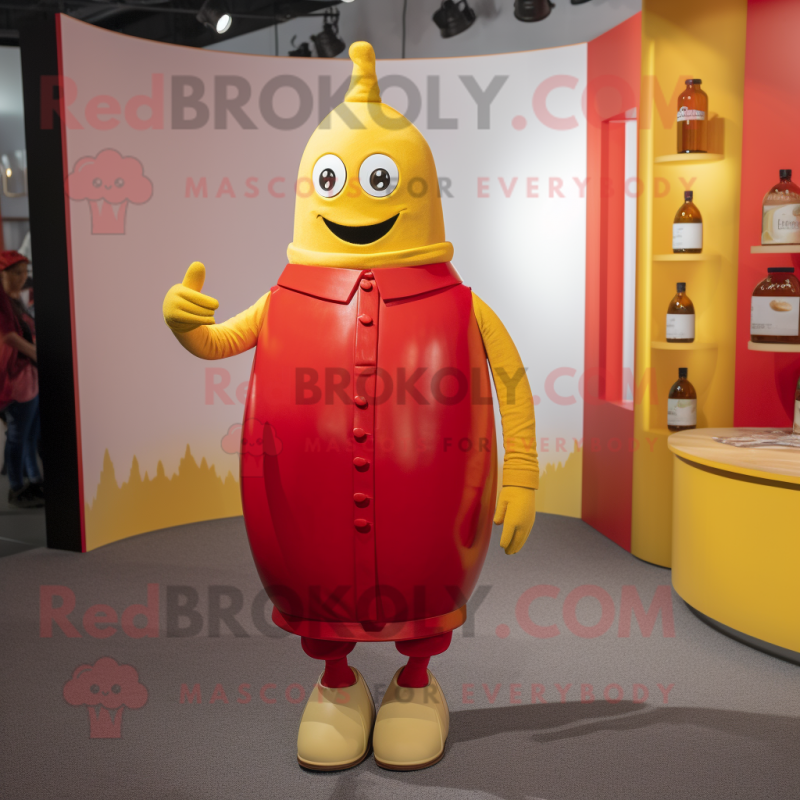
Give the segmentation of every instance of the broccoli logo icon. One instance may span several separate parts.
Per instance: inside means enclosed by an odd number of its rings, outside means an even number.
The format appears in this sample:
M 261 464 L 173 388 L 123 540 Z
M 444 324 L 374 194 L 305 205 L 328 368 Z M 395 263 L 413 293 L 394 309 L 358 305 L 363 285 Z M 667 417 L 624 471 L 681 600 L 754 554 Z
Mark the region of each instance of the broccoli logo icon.
M 263 475 L 264 461 L 265 456 L 277 456 L 283 450 L 283 444 L 272 425 L 253 418 L 247 418 L 243 424 L 231 425 L 226 435 L 222 438 L 221 443 L 222 450 L 227 454 L 240 454 L 241 473 L 242 477 L 259 477 Z
M 87 705 L 90 725 L 90 738 L 97 739 L 122 738 L 122 720 L 124 708 L 137 709 L 141 708 L 146 704 L 148 697 L 148 690 L 139 680 L 138 672 L 132 665 L 122 665 L 110 657 L 101 657 L 92 665 L 81 665 L 75 669 L 72 676 L 63 687 L 63 697 L 70 705 L 77 706 Z
M 124 157 L 115 149 L 104 149 L 94 157 L 87 156 L 79 159 L 67 179 L 67 195 L 74 201 L 88 201 L 91 213 L 92 234 L 125 234 L 127 208 L 129 203 L 140 204 L 146 203 L 152 196 L 153 184 L 144 174 L 144 167 L 136 157 Z

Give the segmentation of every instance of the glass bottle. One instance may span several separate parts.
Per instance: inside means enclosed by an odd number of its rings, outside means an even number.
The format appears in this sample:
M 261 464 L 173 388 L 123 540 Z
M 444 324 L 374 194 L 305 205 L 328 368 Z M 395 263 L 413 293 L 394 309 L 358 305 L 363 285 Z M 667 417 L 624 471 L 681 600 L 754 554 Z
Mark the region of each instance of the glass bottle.
M 800 283 L 794 275 L 794 267 L 772 267 L 768 270 L 768 276 L 755 287 L 751 299 L 751 320 L 750 327 L 751 341 L 758 343 L 785 344 L 800 344 Z
M 685 293 L 686 289 L 686 283 L 677 283 L 677 293 L 671 300 L 667 310 L 666 331 L 666 341 L 672 343 L 692 343 L 695 338 L 695 311 L 692 302 Z
M 685 81 L 687 87 L 678 99 L 677 126 L 677 153 L 707 153 L 707 137 L 708 97 L 700 87 L 703 82 L 699 79 L 690 79 Z
M 673 253 L 701 253 L 703 244 L 703 228 L 702 217 L 698 209 L 693 202 L 693 191 L 684 191 L 684 204 L 676 212 L 673 224 Z
M 800 188 L 792 182 L 792 169 L 781 169 L 779 173 L 780 181 L 768 191 L 763 200 L 762 233 L 761 241 L 762 245 L 790 244 L 800 244 Z
M 800 435 L 800 376 L 798 380 L 795 393 L 794 414 L 793 427 L 793 433 L 799 435 Z
M 679 378 L 671 387 L 668 397 L 668 427 L 670 431 L 680 431 L 696 428 L 697 418 L 697 396 L 694 387 L 688 380 L 688 368 L 679 368 Z

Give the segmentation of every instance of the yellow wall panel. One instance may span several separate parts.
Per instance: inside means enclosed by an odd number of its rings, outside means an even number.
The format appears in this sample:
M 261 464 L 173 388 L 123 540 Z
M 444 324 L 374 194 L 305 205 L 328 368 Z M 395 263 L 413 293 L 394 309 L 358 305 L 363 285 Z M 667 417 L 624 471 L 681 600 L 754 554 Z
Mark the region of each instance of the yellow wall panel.
M 644 0 L 642 20 L 642 99 L 639 140 L 640 193 L 638 204 L 636 356 L 637 386 L 643 386 L 636 396 L 635 435 L 641 444 L 634 455 L 632 527 L 632 554 L 662 566 L 671 566 L 673 457 L 667 448 L 666 410 L 668 390 L 677 378 L 678 368 L 686 366 L 698 394 L 698 426 L 731 426 L 733 417 L 739 199 L 741 172 L 746 0 Z M 704 162 L 688 159 L 657 163 L 659 157 L 675 155 L 677 99 L 687 77 L 701 78 L 709 100 L 709 149 L 722 153 L 723 158 Z M 692 190 L 704 224 L 703 261 L 654 261 L 654 256 L 671 253 L 672 221 L 687 188 Z M 677 350 L 657 347 L 665 338 L 665 311 L 679 281 L 685 281 L 697 314 L 697 336 L 693 347 Z

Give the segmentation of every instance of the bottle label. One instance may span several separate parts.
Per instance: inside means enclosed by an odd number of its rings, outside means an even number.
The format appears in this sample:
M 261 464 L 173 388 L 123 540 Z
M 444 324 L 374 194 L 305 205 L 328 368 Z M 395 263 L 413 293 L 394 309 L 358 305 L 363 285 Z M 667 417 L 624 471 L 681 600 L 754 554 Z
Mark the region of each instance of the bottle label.
M 677 114 L 677 121 L 679 122 L 702 121 L 706 119 L 706 112 L 698 109 L 691 109 L 686 106 L 679 107 Z
M 751 320 L 750 331 L 751 335 L 782 336 L 798 336 L 800 332 L 800 297 L 770 297 L 758 296 L 751 298 Z
M 667 340 L 682 339 L 695 339 L 695 314 L 668 314 L 666 324 L 666 336 Z
M 771 244 L 800 243 L 800 204 L 789 204 L 785 205 L 763 205 L 762 244 Z
M 668 399 L 668 425 L 675 426 L 696 426 L 697 418 L 697 399 Z
M 673 250 L 693 249 L 702 249 L 703 239 L 703 227 L 702 223 L 675 223 L 673 226 Z
M 795 400 L 795 407 L 793 425 L 793 434 L 800 434 L 800 399 Z

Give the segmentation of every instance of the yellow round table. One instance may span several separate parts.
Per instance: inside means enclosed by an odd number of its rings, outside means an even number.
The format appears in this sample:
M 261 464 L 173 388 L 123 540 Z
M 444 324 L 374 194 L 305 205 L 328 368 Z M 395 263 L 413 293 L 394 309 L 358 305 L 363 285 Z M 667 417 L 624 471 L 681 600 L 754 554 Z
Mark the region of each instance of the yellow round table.
M 776 429 L 752 428 L 707 428 L 675 433 L 668 438 L 669 449 L 675 454 L 674 465 L 672 549 L 672 581 L 676 592 L 703 621 L 731 637 L 776 656 L 800 664 L 800 449 L 774 447 L 762 448 L 741 448 L 716 442 L 713 437 L 729 437 Z

